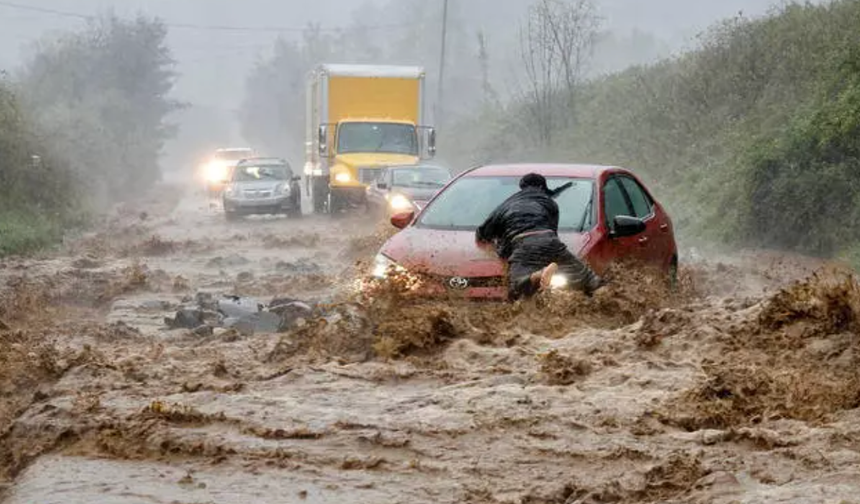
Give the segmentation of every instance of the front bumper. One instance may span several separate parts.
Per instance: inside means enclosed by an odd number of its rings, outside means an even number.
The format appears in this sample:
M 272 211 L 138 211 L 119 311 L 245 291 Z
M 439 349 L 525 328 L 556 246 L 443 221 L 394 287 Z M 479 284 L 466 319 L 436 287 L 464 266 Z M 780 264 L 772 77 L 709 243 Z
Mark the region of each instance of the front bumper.
M 463 299 L 479 301 L 504 301 L 508 299 L 508 291 L 505 278 L 499 277 L 478 277 L 474 278 L 452 277 L 445 277 L 430 275 L 418 275 L 407 273 L 391 278 L 368 277 L 361 284 L 360 289 L 363 294 L 370 296 L 395 290 L 405 297 L 436 299 Z
M 283 195 L 278 197 L 247 199 L 240 199 L 224 198 L 224 207 L 226 211 L 248 213 L 262 213 L 274 210 L 278 210 L 282 211 L 291 210 L 294 204 L 294 199 L 287 195 Z
M 362 185 L 358 186 L 342 186 L 332 185 L 330 188 L 332 197 L 340 199 L 340 202 L 347 203 L 353 205 L 363 205 L 367 200 L 367 186 Z

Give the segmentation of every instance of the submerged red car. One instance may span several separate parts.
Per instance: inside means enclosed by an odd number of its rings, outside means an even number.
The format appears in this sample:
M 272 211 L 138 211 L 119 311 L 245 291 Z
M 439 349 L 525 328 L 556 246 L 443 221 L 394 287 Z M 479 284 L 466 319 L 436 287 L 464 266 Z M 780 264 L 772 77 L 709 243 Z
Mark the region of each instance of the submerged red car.
M 529 173 L 538 173 L 547 178 L 551 190 L 572 181 L 572 186 L 557 197 L 560 212 L 559 238 L 600 275 L 611 264 L 619 259 L 631 260 L 658 268 L 674 282 L 677 272 L 678 256 L 671 219 L 660 204 L 633 172 L 619 167 L 553 164 L 483 165 L 467 171 L 450 182 L 417 215 L 412 212 L 392 216 L 392 224 L 402 230 L 384 244 L 375 260 L 374 277 L 382 278 L 393 270 L 411 272 L 421 275 L 426 288 L 435 293 L 453 292 L 473 298 L 506 298 L 504 263 L 490 250 L 478 248 L 475 241 L 475 230 L 500 203 L 519 190 L 519 178 Z M 564 278 L 557 278 L 552 284 L 564 286 Z

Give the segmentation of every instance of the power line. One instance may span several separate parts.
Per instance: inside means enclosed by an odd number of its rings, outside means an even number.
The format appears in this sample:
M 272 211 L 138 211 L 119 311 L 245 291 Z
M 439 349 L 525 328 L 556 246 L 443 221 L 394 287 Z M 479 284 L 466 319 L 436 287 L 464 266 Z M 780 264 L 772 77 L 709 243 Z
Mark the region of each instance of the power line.
M 246 26 L 216 25 L 202 25 L 186 23 L 173 23 L 163 22 L 164 26 L 169 28 L 202 31 L 217 31 L 250 32 L 258 33 L 263 32 L 281 33 L 290 32 L 303 32 L 309 29 L 327 32 L 338 32 L 344 30 L 340 28 L 322 28 L 311 25 L 304 27 L 289 27 L 267 26 L 256 27 Z M 74 18 L 84 20 L 97 20 L 98 16 L 75 12 L 44 8 L 4 1 L 0 1 L 0 5 L 7 8 L 69 18 Z M 358 26 L 362 29 L 389 29 L 411 27 L 411 25 L 393 24 L 391 25 L 365 26 Z

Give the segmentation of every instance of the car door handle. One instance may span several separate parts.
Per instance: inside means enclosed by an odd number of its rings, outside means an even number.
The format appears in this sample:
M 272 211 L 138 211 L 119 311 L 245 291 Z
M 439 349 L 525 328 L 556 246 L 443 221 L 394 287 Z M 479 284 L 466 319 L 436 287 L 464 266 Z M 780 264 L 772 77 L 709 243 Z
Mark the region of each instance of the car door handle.
M 666 232 L 669 230 L 669 225 L 664 223 L 664 224 L 661 225 L 660 228 L 661 231 Z
M 648 243 L 649 239 L 648 237 L 642 237 L 638 239 L 639 244 L 641 245 L 645 245 Z

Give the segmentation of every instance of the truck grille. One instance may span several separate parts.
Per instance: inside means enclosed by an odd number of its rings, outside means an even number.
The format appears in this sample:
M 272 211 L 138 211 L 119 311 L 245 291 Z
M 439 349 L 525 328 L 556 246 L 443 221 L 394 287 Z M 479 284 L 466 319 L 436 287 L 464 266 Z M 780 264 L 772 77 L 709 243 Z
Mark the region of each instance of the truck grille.
M 358 168 L 358 180 L 360 183 L 370 185 L 375 181 L 381 170 L 377 168 Z

